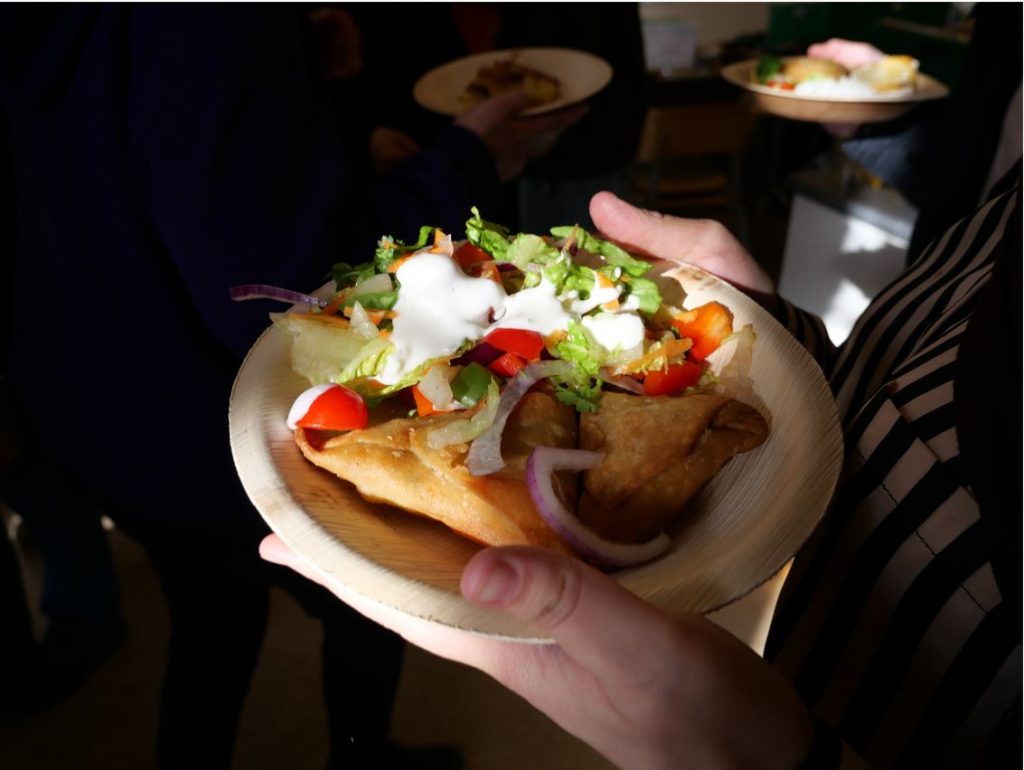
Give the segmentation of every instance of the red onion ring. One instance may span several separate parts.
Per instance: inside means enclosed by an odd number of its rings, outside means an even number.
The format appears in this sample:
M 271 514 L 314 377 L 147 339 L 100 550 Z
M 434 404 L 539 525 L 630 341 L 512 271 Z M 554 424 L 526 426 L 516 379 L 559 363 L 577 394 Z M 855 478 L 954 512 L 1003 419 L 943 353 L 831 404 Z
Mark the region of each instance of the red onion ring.
M 602 370 L 600 376 L 606 383 L 619 389 L 639 395 L 645 395 L 643 383 L 627 375 L 613 375 L 607 370 Z
M 501 394 L 498 408 L 491 426 L 470 444 L 466 462 L 467 470 L 474 476 L 488 475 L 501 469 L 505 464 L 501 454 L 501 442 L 505 425 L 510 414 L 521 399 L 539 379 L 566 374 L 572 371 L 573 363 L 563 360 L 537 361 L 521 369 L 512 380 L 507 383 Z
M 231 287 L 229 291 L 231 300 L 240 301 L 254 299 L 272 299 L 297 304 L 307 304 L 317 306 L 322 308 L 327 306 L 328 301 L 314 296 L 278 287 L 262 284 L 245 284 Z
M 670 538 L 663 532 L 645 543 L 635 544 L 616 543 L 606 540 L 582 523 L 574 514 L 567 510 L 555 492 L 552 481 L 554 472 L 558 470 L 582 471 L 597 465 L 604 456 L 600 453 L 584 450 L 539 446 L 532 451 L 527 461 L 526 476 L 529 492 L 537 510 L 554 532 L 573 548 L 575 552 L 590 563 L 604 567 L 625 567 L 647 562 L 665 552 L 670 546 Z

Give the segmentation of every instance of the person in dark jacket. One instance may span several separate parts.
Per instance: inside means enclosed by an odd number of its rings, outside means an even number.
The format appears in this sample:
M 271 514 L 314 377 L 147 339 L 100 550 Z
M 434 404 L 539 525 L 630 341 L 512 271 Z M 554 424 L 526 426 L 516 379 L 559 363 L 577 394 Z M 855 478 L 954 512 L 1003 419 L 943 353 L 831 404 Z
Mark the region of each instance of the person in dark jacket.
M 282 583 L 324 624 L 324 678 L 335 767 L 390 766 L 396 749 L 385 741 L 399 669 L 402 642 L 257 558 L 255 546 L 266 530 L 237 480 L 226 437 L 228 395 L 241 358 L 268 322 L 266 305 L 230 303 L 228 287 L 255 281 L 311 291 L 336 261 L 365 261 L 375 238 L 387 232 L 401 238 L 421 225 L 464 221 L 472 204 L 485 205 L 498 193 L 500 160 L 528 156 L 533 134 L 561 130 L 578 112 L 520 120 L 521 95 L 493 101 L 442 130 L 432 144 L 389 172 L 370 178 L 356 176 L 351 156 L 365 150 L 344 146 L 305 9 L 231 6 L 203 7 L 85 5 L 5 9 L 0 27 L 0 101 L 10 118 L 18 217 L 10 371 L 30 432 L 54 460 L 53 484 L 65 479 L 91 491 L 120 529 L 143 544 L 158 574 L 171 612 L 172 630 L 161 702 L 158 751 L 161 767 L 228 767 L 239 714 L 261 646 L 271 583 Z

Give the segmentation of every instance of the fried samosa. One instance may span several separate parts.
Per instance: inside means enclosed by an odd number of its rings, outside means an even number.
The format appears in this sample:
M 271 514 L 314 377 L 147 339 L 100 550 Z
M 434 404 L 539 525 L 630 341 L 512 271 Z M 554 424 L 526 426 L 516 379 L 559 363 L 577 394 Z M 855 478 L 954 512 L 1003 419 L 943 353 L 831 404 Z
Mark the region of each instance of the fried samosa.
M 506 467 L 488 476 L 471 476 L 465 466 L 467 444 L 454 444 L 437 450 L 428 446 L 428 433 L 466 415 L 457 413 L 395 419 L 364 429 L 337 435 L 318 446 L 303 429 L 296 430 L 296 440 L 304 455 L 313 463 L 352 483 L 363 497 L 433 518 L 474 541 L 490 545 L 531 544 L 570 553 L 569 547 L 547 526 L 534 506 L 525 481 L 526 461 L 534 447 L 542 445 L 574 449 L 578 442 L 575 411 L 544 391 L 533 391 L 524 396 L 508 419 L 501 444 Z M 571 511 L 576 505 L 575 488 L 571 477 L 559 479 L 560 496 Z
M 768 436 L 768 424 L 756 409 L 726 396 L 700 393 L 676 397 L 651 397 L 605 392 L 598 412 L 582 414 L 580 424 L 580 448 L 604 453 L 603 462 L 583 474 L 583 488 L 577 513 L 583 522 L 607 540 L 625 543 L 644 542 L 670 526 L 693 496 L 712 478 L 731 457 L 758 447 Z

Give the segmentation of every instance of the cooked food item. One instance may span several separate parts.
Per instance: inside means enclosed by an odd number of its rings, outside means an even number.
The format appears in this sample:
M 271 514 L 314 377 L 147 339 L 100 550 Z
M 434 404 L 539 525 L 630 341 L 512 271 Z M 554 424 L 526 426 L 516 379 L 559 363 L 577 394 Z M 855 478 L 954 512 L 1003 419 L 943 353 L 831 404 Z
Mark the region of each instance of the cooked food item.
M 807 57 L 793 57 L 785 58 L 767 56 L 760 58 L 755 74 L 756 79 L 759 84 L 791 91 L 797 85 L 811 79 L 838 79 L 848 74 L 848 70 L 842 65 L 831 60 Z
M 497 60 L 481 68 L 461 96 L 461 101 L 469 107 L 494 96 L 516 89 L 522 89 L 533 103 L 540 105 L 551 103 L 558 100 L 561 94 L 560 84 L 557 79 L 543 72 L 520 63 L 513 57 Z
M 687 502 L 733 455 L 757 447 L 767 436 L 766 418 L 734 399 L 750 392 L 749 372 L 754 335 L 749 325 L 735 330 L 733 312 L 717 301 L 686 308 L 684 296 L 667 303 L 646 262 L 576 226 L 554 227 L 547 236 L 516 233 L 482 219 L 474 208 L 462 243 L 434 228 L 422 228 L 418 242 L 410 245 L 382 237 L 372 263 L 335 266 L 336 291 L 329 300 L 263 286 L 240 287 L 236 298 L 275 297 L 310 307 L 273 316 L 275 325 L 291 337 L 291 367 L 312 384 L 292 405 L 287 421 L 305 457 L 355 486 L 364 497 L 436 519 L 475 541 L 494 545 L 524 543 L 572 551 L 602 566 L 622 566 L 652 559 L 670 543 L 663 531 L 681 514 Z M 714 363 L 718 351 L 733 357 Z
M 397 418 L 365 429 L 339 434 L 319 443 L 302 429 L 296 432 L 297 443 L 308 460 L 349 482 L 368 500 L 389 504 L 437 520 L 472 540 L 489 545 L 531 544 L 570 553 L 568 546 L 548 527 L 538 513 L 525 483 L 525 468 L 530 452 L 538 446 L 575 447 L 577 429 L 574 411 L 547 392 L 529 392 L 511 414 L 501 441 L 505 467 L 490 475 L 472 476 L 466 468 L 467 443 L 457 443 L 434 449 L 428 441 L 429 432 L 459 419 L 458 413 L 438 413 L 424 418 L 414 417 Z M 569 476 L 559 488 L 566 506 L 575 507 L 575 483 Z
M 877 92 L 883 93 L 901 90 L 914 87 L 919 67 L 918 61 L 907 55 L 890 55 L 854 70 L 853 75 L 856 79 L 868 85 Z
M 583 473 L 583 490 L 577 514 L 581 521 L 608 541 L 631 543 L 645 542 L 671 526 L 689 502 L 731 457 L 758 447 L 768 436 L 768 426 L 762 414 L 748 405 L 716 393 L 698 393 L 669 398 L 606 393 L 599 412 L 582 414 L 580 425 L 580 448 L 605 453 L 601 463 Z
M 848 74 L 846 67 L 834 61 L 808 57 L 795 57 L 784 62 L 781 71 L 782 76 L 795 85 L 811 79 L 817 78 L 838 79 Z
M 856 67 L 851 71 L 839 63 L 825 59 L 806 57 L 783 58 L 770 56 L 761 57 L 754 73 L 755 83 L 801 95 L 823 97 L 845 97 L 900 96 L 913 89 L 919 65 L 913 57 L 902 55 L 884 56 L 872 63 Z

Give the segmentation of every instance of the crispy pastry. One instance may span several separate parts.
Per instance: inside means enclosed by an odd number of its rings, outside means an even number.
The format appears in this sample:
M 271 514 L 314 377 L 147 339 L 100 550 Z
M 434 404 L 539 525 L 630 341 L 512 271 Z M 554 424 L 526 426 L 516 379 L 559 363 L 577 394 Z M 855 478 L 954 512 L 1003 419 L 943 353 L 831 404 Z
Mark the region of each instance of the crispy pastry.
M 569 448 L 577 445 L 576 413 L 544 391 L 528 392 L 509 417 L 503 437 L 502 452 L 506 465 L 500 472 L 486 476 L 472 477 L 465 467 L 467 444 L 455 444 L 438 450 L 428 447 L 427 433 L 455 419 L 465 419 L 465 413 L 446 413 L 426 417 L 398 418 L 364 429 L 338 435 L 319 445 L 302 429 L 296 430 L 296 440 L 304 455 L 313 463 L 354 484 L 363 497 L 436 519 L 472 540 L 489 545 L 532 544 L 570 553 L 570 549 L 546 524 L 536 510 L 525 483 L 526 460 L 534 447 L 541 445 Z M 575 491 L 569 478 L 559 485 L 564 502 L 571 509 L 575 507 Z
M 806 57 L 795 57 L 784 62 L 781 71 L 789 82 L 797 84 L 813 78 L 823 78 L 838 79 L 848 74 L 848 70 L 842 65 L 837 62 L 825 59 Z
M 715 394 L 695 394 L 678 397 L 651 397 L 605 392 L 598 413 L 583 413 L 580 425 L 580 448 L 605 453 L 602 463 L 584 473 L 578 518 L 606 539 L 626 543 L 643 542 L 670 526 L 697 491 L 733 456 L 757 447 L 768 437 L 768 424 L 757 410 L 731 398 Z
M 914 58 L 906 55 L 890 55 L 858 68 L 853 72 L 856 78 L 872 87 L 876 91 L 884 93 L 913 87 L 916 81 L 919 64 Z

